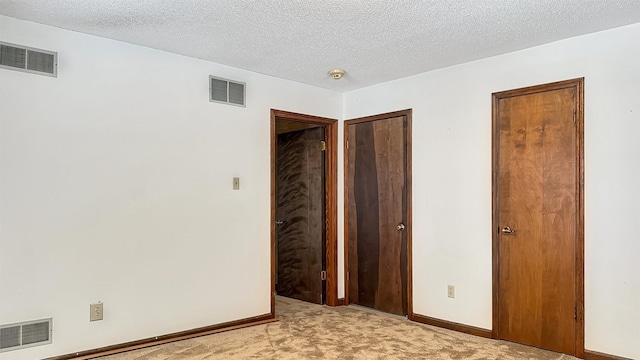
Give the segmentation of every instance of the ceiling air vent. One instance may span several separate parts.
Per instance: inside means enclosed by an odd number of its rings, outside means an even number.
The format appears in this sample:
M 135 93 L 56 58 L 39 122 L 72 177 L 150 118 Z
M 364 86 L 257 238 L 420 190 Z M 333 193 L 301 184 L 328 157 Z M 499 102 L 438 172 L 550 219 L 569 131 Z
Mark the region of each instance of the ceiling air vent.
M 211 76 L 209 77 L 210 93 L 210 101 L 223 103 L 245 107 L 246 84 L 244 83 Z
M 57 53 L 49 51 L 38 49 L 2 42 L 0 42 L 0 68 L 15 70 L 49 76 L 57 77 Z
M 42 345 L 49 344 L 52 342 L 52 318 L 47 319 L 11 324 L 0 326 L 0 352 L 4 352 Z

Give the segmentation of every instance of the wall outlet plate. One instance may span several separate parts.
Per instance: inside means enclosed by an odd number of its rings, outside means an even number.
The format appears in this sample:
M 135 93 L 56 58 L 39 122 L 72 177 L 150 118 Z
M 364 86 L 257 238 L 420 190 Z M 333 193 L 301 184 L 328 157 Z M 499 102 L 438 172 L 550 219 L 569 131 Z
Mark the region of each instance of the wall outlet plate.
M 448 297 L 451 298 L 455 298 L 455 286 L 453 285 L 448 285 Z
M 233 190 L 239 190 L 240 188 L 240 178 L 238 177 L 233 177 Z
M 96 321 L 103 320 L 103 303 L 101 302 L 97 302 L 99 303 L 94 303 L 90 304 L 90 321 Z

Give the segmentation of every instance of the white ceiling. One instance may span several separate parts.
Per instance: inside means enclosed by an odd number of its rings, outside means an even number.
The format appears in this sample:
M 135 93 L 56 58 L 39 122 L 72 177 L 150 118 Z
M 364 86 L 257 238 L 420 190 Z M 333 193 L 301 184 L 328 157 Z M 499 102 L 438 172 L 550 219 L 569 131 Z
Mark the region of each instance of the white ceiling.
M 339 91 L 346 91 L 408 76 L 439 68 L 513 51 L 570 37 L 634 23 L 640 22 L 640 0 L 162 0 L 0 0 L 0 14 L 167 51 Z M 348 72 L 342 80 L 335 81 L 326 73 L 333 68 L 343 68 Z

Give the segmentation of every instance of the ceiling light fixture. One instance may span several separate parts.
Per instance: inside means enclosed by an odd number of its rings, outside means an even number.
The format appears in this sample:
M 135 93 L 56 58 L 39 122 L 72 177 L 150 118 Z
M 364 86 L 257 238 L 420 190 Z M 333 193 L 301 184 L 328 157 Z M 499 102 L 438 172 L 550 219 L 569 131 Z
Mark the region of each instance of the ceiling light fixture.
M 341 79 L 344 74 L 345 74 L 345 70 L 339 69 L 332 69 L 334 70 L 330 70 L 329 73 L 333 78 L 333 79 L 337 80 Z

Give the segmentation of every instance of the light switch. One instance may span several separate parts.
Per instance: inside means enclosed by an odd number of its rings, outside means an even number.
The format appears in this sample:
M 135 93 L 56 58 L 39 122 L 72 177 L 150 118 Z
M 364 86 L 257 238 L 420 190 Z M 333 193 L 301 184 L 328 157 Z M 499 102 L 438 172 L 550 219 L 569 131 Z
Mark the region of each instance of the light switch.
M 240 178 L 238 177 L 234 177 L 233 180 L 233 190 L 239 190 L 240 188 Z
M 101 302 L 97 302 L 99 303 L 94 303 L 90 304 L 90 321 L 96 321 L 103 320 L 103 303 Z

